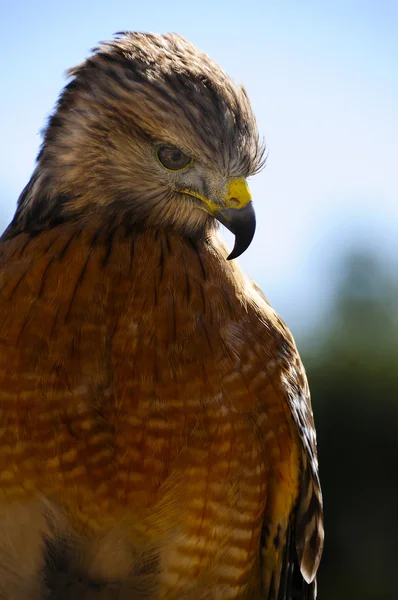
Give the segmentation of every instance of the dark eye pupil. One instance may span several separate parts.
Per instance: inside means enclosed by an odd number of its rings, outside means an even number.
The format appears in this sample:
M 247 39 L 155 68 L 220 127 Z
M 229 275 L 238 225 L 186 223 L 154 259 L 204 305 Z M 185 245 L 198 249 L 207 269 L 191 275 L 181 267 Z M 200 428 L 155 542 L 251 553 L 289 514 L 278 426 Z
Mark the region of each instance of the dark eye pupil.
M 172 161 L 177 163 L 181 160 L 182 156 L 182 153 L 178 151 L 173 151 L 172 156 Z
M 184 168 L 191 162 L 191 158 L 185 154 L 177 148 L 169 146 L 162 146 L 157 149 L 157 155 L 159 160 L 163 166 L 170 170 L 179 170 Z

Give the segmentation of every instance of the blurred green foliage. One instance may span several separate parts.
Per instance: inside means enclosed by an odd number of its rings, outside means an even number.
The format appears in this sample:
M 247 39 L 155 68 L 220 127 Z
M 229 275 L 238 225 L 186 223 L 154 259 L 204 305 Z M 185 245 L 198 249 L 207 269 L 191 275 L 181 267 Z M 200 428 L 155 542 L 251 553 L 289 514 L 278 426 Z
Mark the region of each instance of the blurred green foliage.
M 299 344 L 310 382 L 318 436 L 318 441 L 325 510 L 325 551 L 319 574 L 318 587 L 320 600 L 392 600 L 398 597 L 396 578 L 396 569 L 398 554 L 398 283 L 376 258 L 358 253 L 348 257 L 341 266 L 335 299 L 331 309 L 316 329 L 316 335 Z

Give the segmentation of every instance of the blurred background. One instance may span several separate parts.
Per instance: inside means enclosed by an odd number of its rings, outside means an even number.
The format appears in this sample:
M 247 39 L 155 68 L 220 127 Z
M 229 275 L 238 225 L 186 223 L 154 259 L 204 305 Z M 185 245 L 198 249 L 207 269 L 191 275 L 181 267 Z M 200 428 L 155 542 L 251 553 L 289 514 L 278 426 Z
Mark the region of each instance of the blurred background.
M 82 60 L 96 43 L 121 30 L 175 31 L 187 37 L 217 60 L 236 81 L 245 83 L 269 152 L 266 169 L 250 181 L 258 217 L 258 229 L 254 243 L 240 260 L 293 331 L 308 371 L 318 432 L 321 473 L 325 498 L 326 546 L 319 576 L 319 600 L 371 599 L 390 600 L 397 598 L 396 567 L 398 548 L 398 6 L 396 1 L 341 0 L 307 1 L 202 0 L 198 2 L 153 0 L 149 2 L 92 0 L 60 2 L 46 0 L 1 2 L 1 37 L 2 45 L 0 111 L 0 227 L 2 231 L 12 216 L 19 193 L 30 177 L 40 142 L 40 132 L 64 83 L 63 71 Z

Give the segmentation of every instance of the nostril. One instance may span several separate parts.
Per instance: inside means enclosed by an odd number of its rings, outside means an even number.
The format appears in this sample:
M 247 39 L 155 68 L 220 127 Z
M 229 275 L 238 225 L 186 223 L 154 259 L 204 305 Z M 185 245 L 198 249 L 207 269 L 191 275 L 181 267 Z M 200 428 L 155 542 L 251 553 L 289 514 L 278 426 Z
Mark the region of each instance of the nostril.
M 231 206 L 235 207 L 240 206 L 241 202 L 236 198 L 233 197 L 229 199 L 228 204 Z

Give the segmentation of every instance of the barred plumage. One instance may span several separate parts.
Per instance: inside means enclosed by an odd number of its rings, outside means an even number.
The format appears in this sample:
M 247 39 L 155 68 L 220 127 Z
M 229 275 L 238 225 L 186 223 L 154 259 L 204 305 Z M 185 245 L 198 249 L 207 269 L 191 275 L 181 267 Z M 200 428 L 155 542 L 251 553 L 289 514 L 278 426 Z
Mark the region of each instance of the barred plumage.
M 240 240 L 239 253 L 249 244 L 254 231 L 254 214 L 245 178 L 260 169 L 263 153 L 248 98 L 212 60 L 178 35 L 124 34 L 100 46 L 88 60 L 74 70 L 47 128 L 35 171 L 20 198 L 16 214 L 0 242 L 0 597 L 9 600 L 76 599 L 92 593 L 96 598 L 249 599 L 310 599 L 316 596 L 315 578 L 323 545 L 322 507 L 314 423 L 306 377 L 291 334 L 257 288 L 228 257 L 217 231 L 217 220 L 226 224 Z M 170 146 L 178 159 L 192 157 L 183 168 L 170 169 L 157 160 L 160 145 Z

